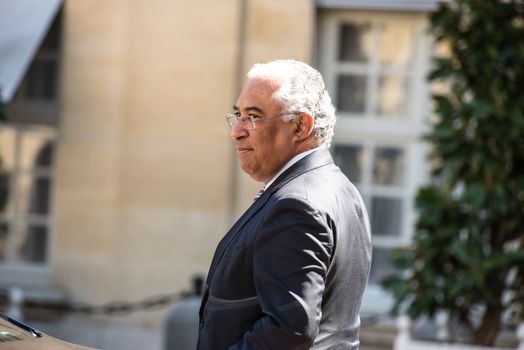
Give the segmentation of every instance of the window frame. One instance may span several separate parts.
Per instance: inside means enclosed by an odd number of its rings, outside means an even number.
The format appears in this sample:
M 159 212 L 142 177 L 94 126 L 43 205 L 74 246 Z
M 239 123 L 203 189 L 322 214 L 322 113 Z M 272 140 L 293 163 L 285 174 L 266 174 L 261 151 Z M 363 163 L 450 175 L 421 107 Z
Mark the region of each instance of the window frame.
M 54 229 L 53 214 L 53 183 L 55 168 L 54 164 L 50 164 L 48 168 L 37 167 L 34 163 L 30 168 L 25 168 L 21 165 L 20 156 L 20 150 L 22 146 L 22 138 L 28 133 L 34 133 L 42 135 L 43 145 L 50 141 L 56 145 L 57 133 L 54 128 L 46 126 L 24 125 L 0 125 L 0 130 L 13 133 L 14 137 L 14 152 L 13 156 L 14 162 L 12 169 L 5 171 L 9 174 L 8 189 L 9 196 L 13 198 L 13 202 L 9 203 L 5 213 L 0 213 L 0 222 L 9 224 L 5 260 L 0 261 L 1 285 L 12 285 L 38 287 L 46 287 L 50 285 L 51 267 L 51 243 Z M 45 258 L 44 262 L 17 261 L 16 257 L 17 245 L 17 228 L 26 225 L 34 225 L 46 227 L 46 245 L 43 252 Z M 29 177 L 34 181 L 40 178 L 47 178 L 50 182 L 48 196 L 48 213 L 40 214 L 23 211 L 20 207 L 20 186 L 16 183 L 23 177 Z
M 404 71 L 408 73 L 409 85 L 406 97 L 406 118 L 384 118 L 373 115 L 372 105 L 376 100 L 377 89 L 376 84 L 368 85 L 367 98 L 364 115 L 356 113 L 337 112 L 338 119 L 333 140 L 333 149 L 338 145 L 351 145 L 363 147 L 364 166 L 362 177 L 363 184 L 356 184 L 364 199 L 370 213 L 372 208 L 370 202 L 374 194 L 384 192 L 398 193 L 403 201 L 400 236 L 373 236 L 373 248 L 391 248 L 408 246 L 411 242 L 416 214 L 413 205 L 413 201 L 418 188 L 429 179 L 429 170 L 426 158 L 428 147 L 421 138 L 428 130 L 430 113 L 430 87 L 426 79 L 430 64 L 430 55 L 432 51 L 432 40 L 426 33 L 427 13 L 419 12 L 389 12 L 370 10 L 355 10 L 347 11 L 324 9 L 319 11 L 318 24 L 317 62 L 326 82 L 327 88 L 333 98 L 337 96 L 337 79 L 341 72 L 358 72 L 357 68 L 368 69 L 367 73 L 373 75 L 376 82 L 379 75 L 377 63 L 378 57 L 369 58 L 373 61 L 370 71 L 366 64 L 340 63 L 338 53 L 340 26 L 345 23 L 370 23 L 371 28 L 381 22 L 392 22 L 405 21 L 409 22 L 414 33 L 413 63 Z M 389 188 L 385 191 L 379 187 L 373 185 L 373 150 L 377 147 L 403 148 L 405 160 L 404 184 L 393 189 Z M 362 314 L 383 314 L 388 312 L 392 304 L 392 299 L 379 284 L 369 283 L 365 293 L 362 308 Z

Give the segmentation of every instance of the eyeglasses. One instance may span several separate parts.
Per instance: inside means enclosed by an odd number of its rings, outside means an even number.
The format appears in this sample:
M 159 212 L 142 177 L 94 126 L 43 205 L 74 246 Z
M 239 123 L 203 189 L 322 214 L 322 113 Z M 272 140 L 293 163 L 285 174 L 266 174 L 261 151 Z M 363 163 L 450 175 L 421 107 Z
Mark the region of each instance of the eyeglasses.
M 276 118 L 285 116 L 283 114 L 279 115 L 270 117 L 261 117 L 256 115 L 250 114 L 246 116 L 241 116 L 237 114 L 226 114 L 226 121 L 229 127 L 233 128 L 238 121 L 245 129 L 252 130 L 256 129 L 256 123 L 264 120 Z

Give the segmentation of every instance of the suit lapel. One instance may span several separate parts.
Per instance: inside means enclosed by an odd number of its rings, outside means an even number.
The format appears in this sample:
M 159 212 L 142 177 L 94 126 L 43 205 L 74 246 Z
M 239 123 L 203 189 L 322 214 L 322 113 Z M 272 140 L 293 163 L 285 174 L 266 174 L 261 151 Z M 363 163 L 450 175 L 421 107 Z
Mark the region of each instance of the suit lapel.
M 269 197 L 285 185 L 291 181 L 295 178 L 305 173 L 320 167 L 333 163 L 333 160 L 330 153 L 327 149 L 320 149 L 305 157 L 293 165 L 281 174 L 276 180 L 265 192 L 269 192 Z
M 206 291 L 213 277 L 216 267 L 219 263 L 226 249 L 234 238 L 245 224 L 249 221 L 249 219 L 259 211 L 264 205 L 270 197 L 265 191 L 244 213 L 235 223 L 232 227 L 220 242 L 217 248 L 212 262 L 209 271 L 205 287 Z

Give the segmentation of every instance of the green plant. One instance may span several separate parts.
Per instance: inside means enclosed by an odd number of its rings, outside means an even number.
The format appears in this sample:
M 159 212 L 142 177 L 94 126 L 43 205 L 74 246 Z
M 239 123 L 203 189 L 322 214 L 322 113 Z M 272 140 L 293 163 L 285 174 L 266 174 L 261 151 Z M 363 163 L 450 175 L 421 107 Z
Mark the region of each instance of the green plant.
M 407 312 L 411 317 L 432 316 L 438 311 L 446 311 L 452 319 L 471 331 L 471 343 L 490 346 L 495 342 L 503 318 L 522 322 L 524 309 L 524 2 L 519 0 L 457 0 L 443 3 L 430 17 L 431 31 L 437 41 L 449 46 L 449 56 L 435 58 L 434 67 L 429 77 L 430 81 L 446 83 L 447 91 L 433 96 L 436 120 L 426 139 L 432 144 L 433 182 L 419 190 L 415 203 L 418 215 L 412 248 L 396 252 L 393 258 L 402 273 L 386 278 L 383 285 L 393 294 L 395 301 L 393 312 Z

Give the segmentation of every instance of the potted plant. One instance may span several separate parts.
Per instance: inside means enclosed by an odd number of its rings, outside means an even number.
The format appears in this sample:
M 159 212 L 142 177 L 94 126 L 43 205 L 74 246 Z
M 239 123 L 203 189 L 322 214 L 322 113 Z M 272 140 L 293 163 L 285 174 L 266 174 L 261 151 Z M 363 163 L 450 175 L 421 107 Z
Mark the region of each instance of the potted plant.
M 524 305 L 524 3 L 520 0 L 457 0 L 443 3 L 430 15 L 431 31 L 437 42 L 447 45 L 449 53 L 444 57 L 435 57 L 433 69 L 429 77 L 430 81 L 444 83 L 446 91 L 434 94 L 435 120 L 431 130 L 425 137 L 431 144 L 432 182 L 418 191 L 415 202 L 418 213 L 412 248 L 394 253 L 393 258 L 400 271 L 384 281 L 384 287 L 392 293 L 395 301 L 393 312 L 406 312 L 413 319 L 435 316 L 439 312 L 445 312 L 453 326 L 452 338 L 478 345 L 493 346 L 502 327 L 512 327 L 523 321 Z

